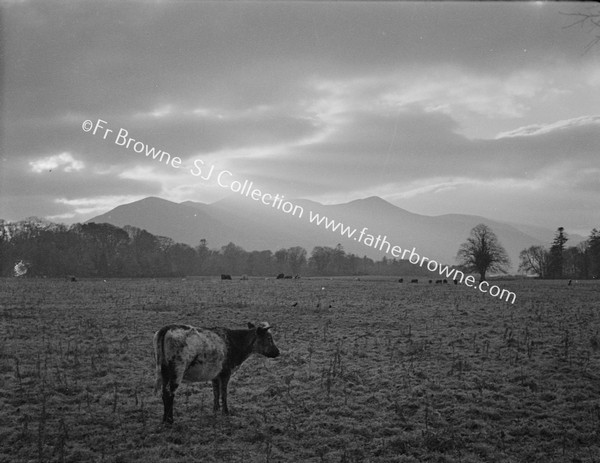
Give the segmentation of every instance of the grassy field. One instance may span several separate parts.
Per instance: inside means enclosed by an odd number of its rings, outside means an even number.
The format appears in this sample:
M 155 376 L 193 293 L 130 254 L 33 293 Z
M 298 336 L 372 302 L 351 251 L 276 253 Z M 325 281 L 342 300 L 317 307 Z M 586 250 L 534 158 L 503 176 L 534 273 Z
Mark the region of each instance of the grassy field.
M 600 282 L 579 282 L 570 287 L 563 281 L 507 281 L 500 284 L 517 293 L 517 304 L 508 304 L 463 286 L 396 283 L 391 280 L 326 279 L 221 281 L 207 279 L 85 280 L 74 282 L 58 280 L 0 279 L 0 462 L 293 462 L 600 462 Z M 248 321 L 265 321 L 275 326 L 274 337 L 283 354 L 276 360 L 253 356 L 243 364 L 230 382 L 230 417 L 213 416 L 211 383 L 181 386 L 176 397 L 174 426 L 162 426 L 162 400 L 153 394 L 154 375 L 152 335 L 161 325 L 177 322 L 208 326 L 244 327 Z

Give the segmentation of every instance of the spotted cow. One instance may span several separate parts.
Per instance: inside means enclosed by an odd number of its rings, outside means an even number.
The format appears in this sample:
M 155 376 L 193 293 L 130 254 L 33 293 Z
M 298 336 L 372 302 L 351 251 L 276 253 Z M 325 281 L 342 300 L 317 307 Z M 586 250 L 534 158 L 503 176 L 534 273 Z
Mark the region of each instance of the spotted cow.
M 232 374 L 253 352 L 272 358 L 279 356 L 280 352 L 273 340 L 268 323 L 264 322 L 256 326 L 248 322 L 248 329 L 208 328 L 198 328 L 188 325 L 166 325 L 154 334 L 154 341 L 156 368 L 156 378 L 155 393 L 161 387 L 164 408 L 163 421 L 168 424 L 173 423 L 173 409 L 175 392 L 182 382 L 191 382 L 212 381 L 214 400 L 213 408 L 215 413 L 222 407 L 222 412 L 228 415 L 227 394 L 227 385 Z

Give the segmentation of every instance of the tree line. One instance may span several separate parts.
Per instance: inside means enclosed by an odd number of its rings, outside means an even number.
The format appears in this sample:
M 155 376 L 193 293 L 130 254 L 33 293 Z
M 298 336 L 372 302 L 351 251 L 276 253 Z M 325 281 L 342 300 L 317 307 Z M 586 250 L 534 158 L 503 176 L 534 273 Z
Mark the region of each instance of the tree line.
M 569 238 L 563 227 L 559 227 L 549 248 L 543 246 L 535 245 L 521 251 L 519 257 L 519 271 L 545 279 L 596 279 L 600 278 L 600 231 L 594 228 L 591 232 L 589 238 L 575 246 L 565 247 Z M 482 281 L 486 279 L 486 272 L 506 273 L 510 260 L 505 250 L 492 230 L 484 224 L 479 224 L 471 230 L 470 236 L 460 247 L 457 256 L 459 263 L 458 269 L 479 274 Z
M 589 238 L 576 246 L 566 247 L 568 236 L 563 227 L 559 227 L 552 242 L 548 248 L 543 246 L 533 246 L 521 251 L 519 270 L 529 274 L 535 274 L 540 278 L 555 279 L 559 278 L 580 279 L 600 279 L 600 231 L 595 228 L 591 231 Z
M 415 268 L 409 262 L 384 258 L 379 261 L 345 252 L 340 243 L 336 247 L 316 246 L 309 255 L 304 248 L 298 246 L 274 251 L 247 251 L 232 242 L 218 249 L 210 249 L 206 240 L 201 240 L 196 247 L 176 242 L 169 237 L 156 236 L 144 230 L 131 226 L 119 227 L 106 223 L 78 223 L 70 226 L 48 222 L 37 218 L 31 218 L 17 222 L 0 221 L 0 276 L 25 275 L 30 276 L 63 277 L 71 275 L 81 277 L 135 277 L 202 276 L 225 274 L 256 276 L 271 276 L 279 274 L 324 276 L 329 275 L 395 275 L 427 273 Z
M 48 222 L 34 217 L 20 222 L 6 222 L 0 219 L 0 276 L 20 275 L 58 277 L 73 275 L 84 277 L 132 277 L 201 276 L 224 274 L 256 276 L 270 276 L 279 274 L 324 276 L 335 275 L 431 275 L 426 270 L 402 260 L 383 258 L 379 261 L 345 252 L 340 243 L 335 247 L 315 246 L 310 255 L 300 246 L 277 250 L 247 251 L 232 242 L 218 249 L 210 249 L 205 239 L 195 247 L 176 242 L 168 237 L 156 236 L 144 230 L 130 226 L 120 228 L 107 223 L 78 223 L 70 226 Z M 566 247 L 568 237 L 563 227 L 559 227 L 550 247 L 532 246 L 520 252 L 519 271 L 543 278 L 571 278 L 584 279 L 600 277 L 600 231 L 593 229 L 588 239 L 576 246 Z M 479 224 L 471 230 L 469 237 L 460 247 L 457 254 L 458 270 L 479 274 L 484 281 L 488 272 L 505 273 L 510 265 L 510 259 L 494 233 L 487 225 Z

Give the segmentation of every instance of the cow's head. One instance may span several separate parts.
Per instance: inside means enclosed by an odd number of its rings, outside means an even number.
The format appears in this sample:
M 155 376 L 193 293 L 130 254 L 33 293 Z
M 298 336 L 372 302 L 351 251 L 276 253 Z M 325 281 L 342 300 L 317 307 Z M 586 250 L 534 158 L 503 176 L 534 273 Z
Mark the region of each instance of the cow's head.
M 255 326 L 253 323 L 248 323 L 248 329 L 256 331 L 256 340 L 252 351 L 270 358 L 274 358 L 279 356 L 280 352 L 273 340 L 272 334 L 270 332 L 271 327 L 267 322 L 263 322 Z

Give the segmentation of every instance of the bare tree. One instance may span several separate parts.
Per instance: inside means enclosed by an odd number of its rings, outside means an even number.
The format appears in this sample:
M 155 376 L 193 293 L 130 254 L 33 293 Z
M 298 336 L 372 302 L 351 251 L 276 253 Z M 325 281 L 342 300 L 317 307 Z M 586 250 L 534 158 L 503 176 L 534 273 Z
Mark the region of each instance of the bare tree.
M 481 281 L 485 281 L 487 272 L 498 272 L 507 273 L 507 267 L 510 266 L 510 260 L 505 250 L 492 230 L 484 224 L 479 224 L 471 230 L 470 235 L 466 242 L 461 245 L 457 255 L 457 259 L 462 266 L 468 271 L 477 271 L 480 275 Z
M 526 273 L 532 273 L 537 274 L 541 279 L 547 276 L 549 260 L 549 252 L 542 246 L 532 246 L 527 249 L 522 250 L 519 255 L 520 262 L 519 267 L 519 271 L 522 271 Z
M 588 52 L 596 45 L 600 42 L 600 7 L 596 5 L 584 9 L 584 10 L 573 13 L 568 13 L 560 12 L 564 15 L 572 18 L 572 22 L 563 28 L 569 28 L 577 26 L 583 29 L 591 30 L 595 32 L 595 36 L 584 48 L 584 54 Z
M 305 249 L 299 246 L 288 248 L 287 253 L 287 260 L 290 267 L 291 271 L 294 275 L 297 275 L 302 267 L 305 266 L 307 261 L 306 256 L 307 254 Z

